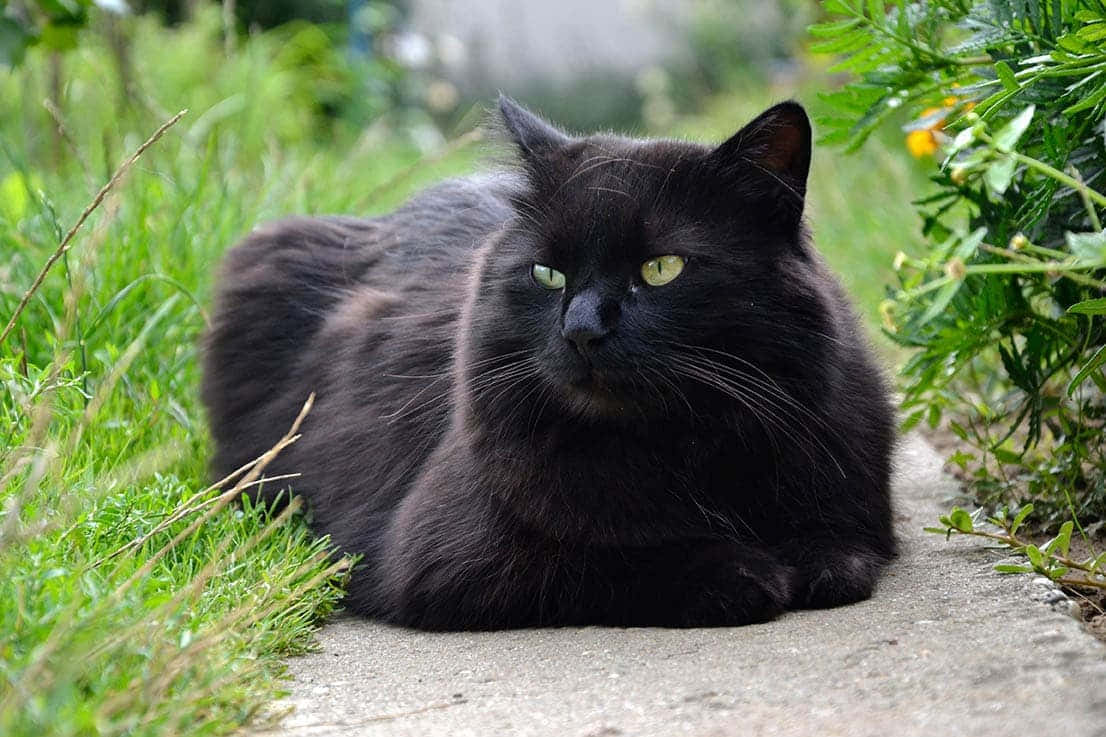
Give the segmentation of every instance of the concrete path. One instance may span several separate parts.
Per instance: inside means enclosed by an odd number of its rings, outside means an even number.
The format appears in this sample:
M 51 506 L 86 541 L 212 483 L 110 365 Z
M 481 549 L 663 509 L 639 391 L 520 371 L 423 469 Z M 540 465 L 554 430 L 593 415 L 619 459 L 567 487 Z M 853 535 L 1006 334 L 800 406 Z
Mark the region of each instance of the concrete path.
M 690 630 L 584 628 L 472 634 L 434 634 L 411 632 L 344 617 L 320 631 L 320 653 L 289 660 L 292 712 L 272 734 L 297 737 L 398 735 L 599 737 L 630 736 L 829 735 L 964 736 L 1016 734 L 1037 737 L 1106 737 L 1106 650 L 1065 613 L 1071 604 L 1048 585 L 997 576 L 990 568 L 999 555 L 968 540 L 951 541 L 919 531 L 931 523 L 955 485 L 940 473 L 940 459 L 917 436 L 905 440 L 900 454 L 896 510 L 905 553 L 888 571 L 873 600 L 841 609 L 793 613 L 768 624 L 739 628 Z

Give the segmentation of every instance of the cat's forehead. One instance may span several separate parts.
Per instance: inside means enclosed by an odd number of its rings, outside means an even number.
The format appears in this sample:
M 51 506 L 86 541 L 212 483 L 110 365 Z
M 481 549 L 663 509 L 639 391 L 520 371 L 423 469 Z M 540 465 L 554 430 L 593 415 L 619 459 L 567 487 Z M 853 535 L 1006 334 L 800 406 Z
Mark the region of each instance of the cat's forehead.
M 584 139 L 570 154 L 548 204 L 553 221 L 555 245 L 572 250 L 583 248 L 592 253 L 598 251 L 619 251 L 647 247 L 650 239 L 679 222 L 686 209 L 684 200 L 688 195 L 688 173 L 702 157 L 702 150 L 692 145 L 669 142 L 643 142 L 605 137 Z
M 566 149 L 566 160 L 562 166 L 567 184 L 578 183 L 582 186 L 621 181 L 626 184 L 648 187 L 659 186 L 672 176 L 700 161 L 706 152 L 705 148 L 693 144 L 674 141 L 646 141 L 606 136 L 591 136 Z

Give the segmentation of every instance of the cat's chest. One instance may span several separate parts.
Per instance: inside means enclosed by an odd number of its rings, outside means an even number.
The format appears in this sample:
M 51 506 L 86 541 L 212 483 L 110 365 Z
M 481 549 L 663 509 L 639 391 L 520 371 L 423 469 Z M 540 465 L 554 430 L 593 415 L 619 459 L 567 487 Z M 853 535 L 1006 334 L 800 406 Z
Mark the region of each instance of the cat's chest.
M 652 508 L 668 507 L 674 500 L 683 505 L 688 499 L 707 500 L 717 497 L 733 498 L 743 496 L 743 490 L 762 484 L 763 470 L 737 437 L 721 432 L 699 433 L 672 433 L 659 438 L 644 438 L 637 434 L 610 432 L 530 438 L 526 443 L 499 443 L 493 446 L 473 449 L 478 459 L 482 457 L 491 477 L 502 480 L 514 497 L 552 497 L 594 509 L 606 506 Z

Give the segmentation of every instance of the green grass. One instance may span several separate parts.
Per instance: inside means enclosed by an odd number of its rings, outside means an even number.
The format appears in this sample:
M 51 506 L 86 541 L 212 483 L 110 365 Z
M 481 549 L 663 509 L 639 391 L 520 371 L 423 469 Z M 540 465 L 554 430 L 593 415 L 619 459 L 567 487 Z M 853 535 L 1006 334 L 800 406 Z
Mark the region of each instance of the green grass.
M 292 213 L 370 213 L 387 209 L 429 181 L 476 168 L 482 146 L 464 143 L 431 160 L 378 130 L 361 133 L 313 116 L 312 70 L 286 64 L 289 32 L 255 37 L 226 59 L 215 15 L 169 33 L 139 19 L 133 48 L 138 96 L 124 96 L 106 44 L 95 35 L 63 60 L 61 107 L 69 141 L 54 138 L 51 119 L 39 103 L 49 87 L 50 60 L 34 53 L 18 73 L 0 73 L 0 319 L 4 324 L 63 236 L 111 173 L 170 114 L 187 107 L 190 113 L 156 142 L 97 210 L 35 294 L 0 354 L 0 735 L 223 734 L 248 720 L 281 688 L 279 657 L 309 647 L 312 626 L 336 605 L 345 563 L 331 558 L 297 515 L 279 517 L 206 488 L 208 440 L 198 399 L 197 341 L 204 328 L 214 270 L 224 250 L 258 222 Z M 921 174 L 893 143 L 847 158 L 822 150 L 816 158 L 811 198 L 817 242 L 858 297 L 864 315 L 874 315 L 895 251 L 910 248 L 917 230 L 907 207 Z M 702 115 L 684 120 L 676 134 L 705 139 L 722 139 L 783 93 L 761 89 L 715 100 Z
M 365 212 L 389 208 L 422 183 L 471 166 L 476 146 L 409 170 L 421 157 L 414 148 L 318 126 L 316 118 L 303 113 L 304 74 L 280 69 L 281 37 L 260 37 L 230 61 L 220 58 L 221 39 L 209 22 L 169 34 L 143 22 L 136 38 L 140 87 L 149 98 L 120 112 L 117 78 L 105 49 L 96 40 L 65 57 L 62 113 L 72 144 L 55 151 L 50 119 L 39 102 L 45 95 L 48 61 L 36 55 L 17 73 L 0 75 L 0 320 L 5 324 L 34 277 L 109 173 L 169 115 L 188 107 L 190 113 L 151 148 L 96 212 L 34 296 L 0 353 L 0 735 L 225 733 L 244 721 L 279 689 L 279 656 L 309 647 L 312 624 L 334 607 L 342 574 L 296 515 L 275 522 L 265 508 L 211 503 L 218 492 L 205 491 L 208 440 L 198 399 L 197 341 L 203 330 L 214 270 L 224 249 L 260 221 L 295 212 Z M 132 550 L 108 557 L 176 514 L 179 518 Z M 190 530 L 206 510 L 214 513 Z

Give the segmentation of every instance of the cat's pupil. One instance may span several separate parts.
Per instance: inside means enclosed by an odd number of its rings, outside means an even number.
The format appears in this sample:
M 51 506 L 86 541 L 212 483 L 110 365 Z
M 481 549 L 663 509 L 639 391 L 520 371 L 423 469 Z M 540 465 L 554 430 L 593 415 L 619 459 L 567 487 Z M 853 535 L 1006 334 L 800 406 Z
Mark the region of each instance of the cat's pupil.
M 643 280 L 651 286 L 662 286 L 672 281 L 681 274 L 686 263 L 686 259 L 680 256 L 670 254 L 649 260 L 642 265 L 641 272 Z

